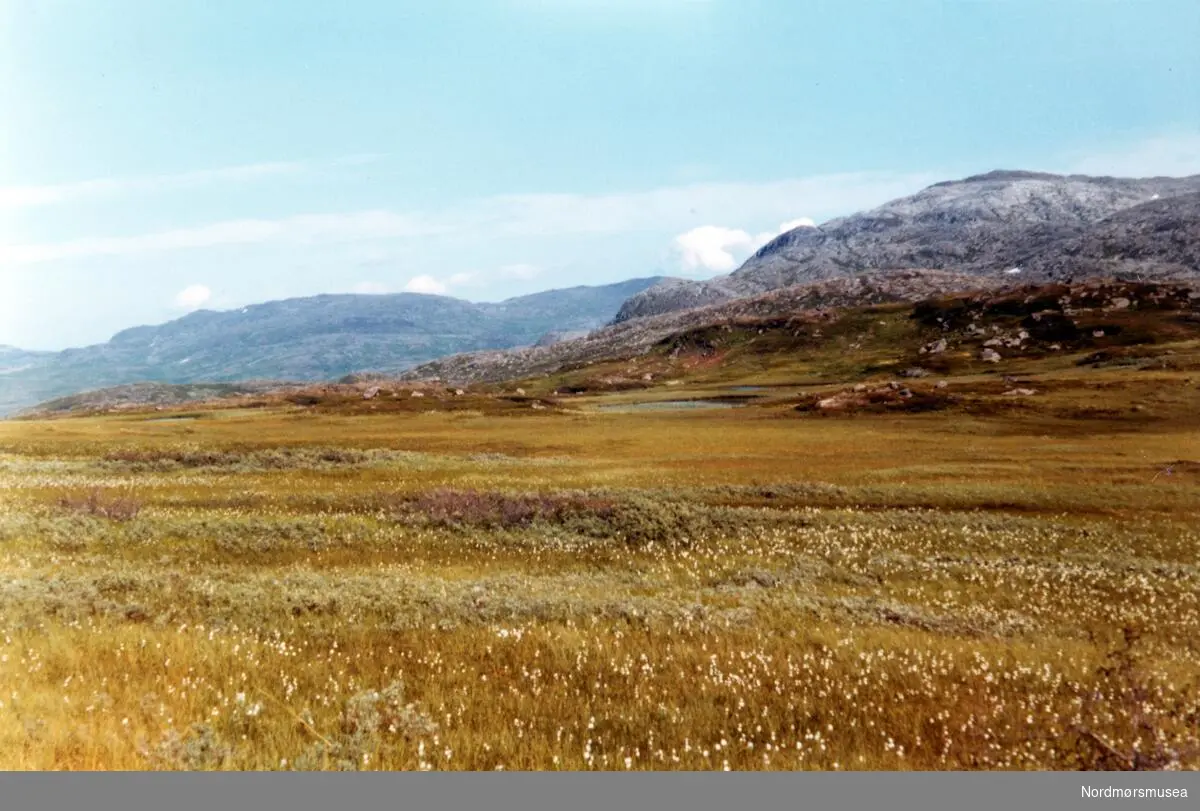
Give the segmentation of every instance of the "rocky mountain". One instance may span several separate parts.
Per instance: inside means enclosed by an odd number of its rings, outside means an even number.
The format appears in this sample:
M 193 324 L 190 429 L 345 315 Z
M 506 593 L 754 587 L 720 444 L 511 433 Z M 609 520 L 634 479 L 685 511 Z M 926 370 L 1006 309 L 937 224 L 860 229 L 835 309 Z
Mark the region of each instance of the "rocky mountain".
M 274 379 L 302 382 L 335 379 L 358 371 L 460 382 L 498 381 L 641 352 L 673 332 L 726 318 L 771 317 L 820 308 L 919 300 L 931 295 L 1012 284 L 1103 277 L 1139 280 L 1200 278 L 1200 177 L 1127 179 L 1002 171 L 942 183 L 865 212 L 790 231 L 769 242 L 732 274 L 702 282 L 657 277 L 598 287 L 575 287 L 485 304 L 429 295 L 326 296 L 271 302 L 228 312 L 200 311 L 164 325 L 132 328 L 101 345 L 55 353 L 32 353 L 0 347 L 0 413 L 78 392 L 133 383 L 182 384 Z
M 672 279 L 634 295 L 619 311 L 616 322 L 763 293 L 770 290 L 877 269 L 939 268 L 988 277 L 1020 267 L 1023 280 L 1046 281 L 1077 273 L 1171 276 L 1200 273 L 1196 260 L 1195 194 L 1200 192 L 1200 177 L 1127 179 L 1002 171 L 941 183 L 869 211 L 786 232 L 764 246 L 732 274 L 704 282 L 688 282 Z
M 1193 279 L 1200 275 L 1200 191 L 1175 197 L 1165 197 L 1121 211 L 1083 231 L 1079 235 L 1062 240 L 1024 261 L 1023 269 L 1035 278 L 1063 279 L 1073 277 L 1119 276 L 1134 279 Z
M 503 351 L 468 353 L 440 359 L 414 368 L 400 375 L 401 380 L 437 380 L 450 385 L 498 382 L 558 372 L 602 361 L 632 357 L 645 353 L 662 340 L 691 329 L 734 322 L 745 319 L 786 318 L 805 312 L 888 303 L 915 303 L 941 294 L 993 288 L 1003 282 L 997 278 L 985 278 L 947 271 L 916 269 L 872 272 L 818 281 L 718 304 L 627 320 L 595 331 L 583 337 L 551 344 Z
M 108 343 L 56 353 L 25 353 L 13 349 L 0 353 L 0 415 L 26 406 L 88 390 L 141 382 L 169 383 L 220 382 L 269 379 L 299 381 L 328 380 L 361 370 L 394 372 L 443 356 L 468 351 L 506 348 L 532 344 L 553 332 L 591 331 L 611 320 L 623 301 L 660 280 L 646 277 L 603 286 L 553 290 L 494 303 L 473 303 L 443 296 L 404 293 L 385 295 L 327 295 L 264 303 L 230 311 L 198 311 L 162 325 L 137 327 L 117 333 Z

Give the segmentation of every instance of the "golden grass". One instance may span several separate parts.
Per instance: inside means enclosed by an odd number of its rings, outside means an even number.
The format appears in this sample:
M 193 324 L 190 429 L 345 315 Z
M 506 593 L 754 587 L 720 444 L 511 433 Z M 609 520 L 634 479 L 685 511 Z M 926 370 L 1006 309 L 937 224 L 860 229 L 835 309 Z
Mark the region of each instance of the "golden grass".
M 475 769 L 956 769 L 1195 768 L 1200 765 L 1196 676 L 1200 667 L 1200 424 L 1196 387 L 1182 374 L 1070 368 L 1038 370 L 1041 395 L 1029 408 L 829 419 L 797 415 L 779 392 L 759 406 L 713 411 L 604 413 L 589 406 L 665 398 L 664 391 L 569 398 L 570 409 L 547 415 L 443 411 L 351 414 L 284 407 L 222 412 L 197 420 L 152 421 L 143 414 L 0 423 L 0 769 L 300 768 Z M 496 493 L 534 492 L 621 506 L 623 517 L 545 518 L 505 527 L 425 521 L 396 505 L 439 488 Z M 1121 412 L 1109 420 L 1062 416 L 1086 404 Z M 987 397 L 988 378 L 963 375 L 952 386 Z M 141 510 L 106 514 L 91 489 Z M 693 380 L 671 392 L 715 392 Z M 805 386 L 803 373 L 775 381 Z

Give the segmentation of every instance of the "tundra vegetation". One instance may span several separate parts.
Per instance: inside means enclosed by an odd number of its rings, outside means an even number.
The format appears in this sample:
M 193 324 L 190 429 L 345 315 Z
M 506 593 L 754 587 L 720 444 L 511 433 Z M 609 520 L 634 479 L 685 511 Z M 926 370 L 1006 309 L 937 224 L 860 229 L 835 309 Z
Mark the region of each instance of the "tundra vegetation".
M 868 308 L 812 319 L 741 322 L 685 332 L 642 354 L 523 380 L 457 389 L 375 381 L 371 397 L 342 388 L 161 411 L 77 414 L 0 422 L 0 769 L 719 769 L 1197 769 L 1200 761 L 1200 351 L 1187 300 L 1167 312 L 1145 303 L 1153 291 L 1062 320 L 974 298 Z M 708 398 L 729 408 L 639 407 Z M 995 348 L 1000 363 L 981 361 L 982 348 Z

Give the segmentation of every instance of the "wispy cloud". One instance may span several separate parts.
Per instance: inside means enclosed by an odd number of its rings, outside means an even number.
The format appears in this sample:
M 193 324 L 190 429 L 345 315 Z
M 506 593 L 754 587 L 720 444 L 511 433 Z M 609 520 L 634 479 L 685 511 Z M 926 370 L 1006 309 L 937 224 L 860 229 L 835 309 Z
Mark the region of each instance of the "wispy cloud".
M 114 178 L 103 178 L 58 184 L 0 187 L 0 210 L 31 208 L 73 202 L 194 189 L 205 186 L 251 182 L 268 178 L 296 175 L 326 167 L 356 166 L 374 162 L 383 156 L 373 154 L 346 156 L 325 162 L 286 161 L 260 163 L 168 174 Z
M 1120 146 L 1100 150 L 1073 153 L 1066 158 L 1060 171 L 1081 174 L 1123 177 L 1138 177 L 1161 176 L 1179 177 L 1200 174 L 1200 132 L 1180 132 L 1151 137 Z
M 51 261 L 106 256 L 128 256 L 188 249 L 271 243 L 307 244 L 320 242 L 430 235 L 430 227 L 410 218 L 384 211 L 368 211 L 349 214 L 309 215 L 270 220 L 232 220 L 204 226 L 171 230 L 133 236 L 91 238 L 52 243 L 17 245 L 0 245 L 0 264 L 32 264 Z
M 303 245 L 374 240 L 399 240 L 443 236 L 479 240 L 601 234 L 677 232 L 708 222 L 778 222 L 800 210 L 831 216 L 872 206 L 919 189 L 940 178 L 930 174 L 861 173 L 829 175 L 762 183 L 705 183 L 612 194 L 524 194 L 481 198 L 435 212 L 402 212 L 379 210 L 303 215 L 274 219 L 244 219 L 138 235 L 85 238 L 53 243 L 0 245 L 0 264 L 21 265 L 100 256 L 120 256 L 234 245 Z
M 540 276 L 543 268 L 527 263 L 518 263 L 493 269 L 458 272 L 442 276 L 423 274 L 411 278 L 401 285 L 393 285 L 372 281 L 366 281 L 355 284 L 350 288 L 350 292 L 364 294 L 381 294 L 401 292 L 409 292 L 440 295 L 455 293 L 460 294 L 464 289 L 484 287 L 497 281 L 509 280 L 528 281 Z

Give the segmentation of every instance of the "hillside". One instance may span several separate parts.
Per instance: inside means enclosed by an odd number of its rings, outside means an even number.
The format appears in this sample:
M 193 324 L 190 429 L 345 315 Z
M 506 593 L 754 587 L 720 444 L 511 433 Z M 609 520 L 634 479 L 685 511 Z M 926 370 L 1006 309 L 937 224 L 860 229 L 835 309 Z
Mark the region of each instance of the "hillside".
M 1107 420 L 1110 428 L 1125 420 L 1140 424 L 1154 413 L 1156 419 L 1190 419 L 1195 400 L 1176 396 L 1179 384 L 1191 392 L 1194 372 L 1200 371 L 1200 283 L 1099 280 L 997 287 L 933 295 L 920 301 L 901 301 L 894 291 L 866 296 L 872 303 L 838 308 L 809 306 L 817 300 L 836 301 L 840 297 L 817 293 L 847 282 L 833 279 L 702 310 L 643 319 L 658 326 L 640 333 L 637 351 L 614 353 L 593 342 L 579 346 L 569 360 L 524 352 L 506 365 L 441 362 L 444 386 L 472 378 L 503 401 L 514 391 L 547 407 L 627 409 L 752 406 L 771 411 L 786 407 L 797 414 L 826 416 L 947 411 L 983 416 L 1013 412 L 1067 420 Z M 857 279 L 858 291 L 882 287 L 877 278 Z M 508 378 L 489 381 L 486 373 L 503 368 Z M 1113 410 L 1114 398 L 1133 407 Z M 927 274 L 912 275 L 930 287 Z M 1172 387 L 1164 391 L 1161 378 L 1170 378 Z M 633 330 L 637 321 L 613 329 Z M 915 299 L 920 285 L 907 288 Z
M 610 285 L 553 290 L 492 303 L 473 303 L 447 297 L 405 293 L 386 295 L 327 295 L 270 302 L 225 312 L 199 311 L 162 325 L 138 327 L 122 331 L 105 344 L 55 353 L 0 353 L 0 414 L 84 391 L 141 382 L 178 384 L 269 379 L 308 381 L 337 378 L 355 371 L 398 371 L 435 358 L 466 351 L 505 348 L 533 344 L 549 333 L 587 331 L 608 322 L 626 298 L 657 282 L 658 278 L 630 280 Z
M 1175 277 L 1200 272 L 1195 259 L 1198 242 L 1194 227 L 1200 176 L 1185 178 L 1120 179 L 1008 171 L 992 173 L 936 184 L 912 196 L 892 201 L 873 210 L 790 231 L 769 242 L 732 274 L 703 282 L 669 281 L 634 295 L 619 311 L 616 322 L 757 294 L 787 286 L 883 268 L 941 268 L 981 276 L 995 275 L 1020 266 L 1023 280 L 1046 281 L 1077 274 Z
M 151 423 L 217 410 L 303 409 L 312 415 L 385 415 L 447 413 L 544 417 L 580 410 L 750 406 L 779 414 L 827 416 L 944 411 L 983 416 L 1014 411 L 1056 419 L 1125 421 L 1145 419 L 1143 405 L 1163 406 L 1159 418 L 1183 418 L 1192 406 L 1160 388 L 1163 375 L 1189 387 L 1200 364 L 1200 283 L 1093 281 L 963 288 L 964 281 L 980 281 L 939 271 L 898 271 L 811 283 L 717 306 L 633 321 L 552 346 L 458 356 L 431 363 L 399 376 L 351 375 L 335 383 L 273 383 L 176 386 L 141 384 L 50 401 L 26 416 L 33 418 L 108 412 L 147 412 Z M 1098 403 L 1112 399 L 1118 394 L 1137 407 L 1123 413 Z
M 1124 210 L 1030 258 L 1023 263 L 1024 270 L 1037 277 L 1057 279 L 1092 276 L 1124 276 L 1134 278 L 1194 278 L 1200 271 L 1200 192 L 1160 199 Z
M 946 271 L 901 270 L 863 274 L 799 285 L 748 298 L 618 323 L 573 340 L 500 352 L 483 352 L 458 355 L 423 364 L 401 375 L 402 379 L 415 380 L 433 378 L 456 384 L 500 381 L 554 373 L 592 363 L 643 354 L 665 337 L 691 329 L 748 318 L 786 317 L 807 311 L 915 301 L 946 293 L 993 286 L 999 282 Z

